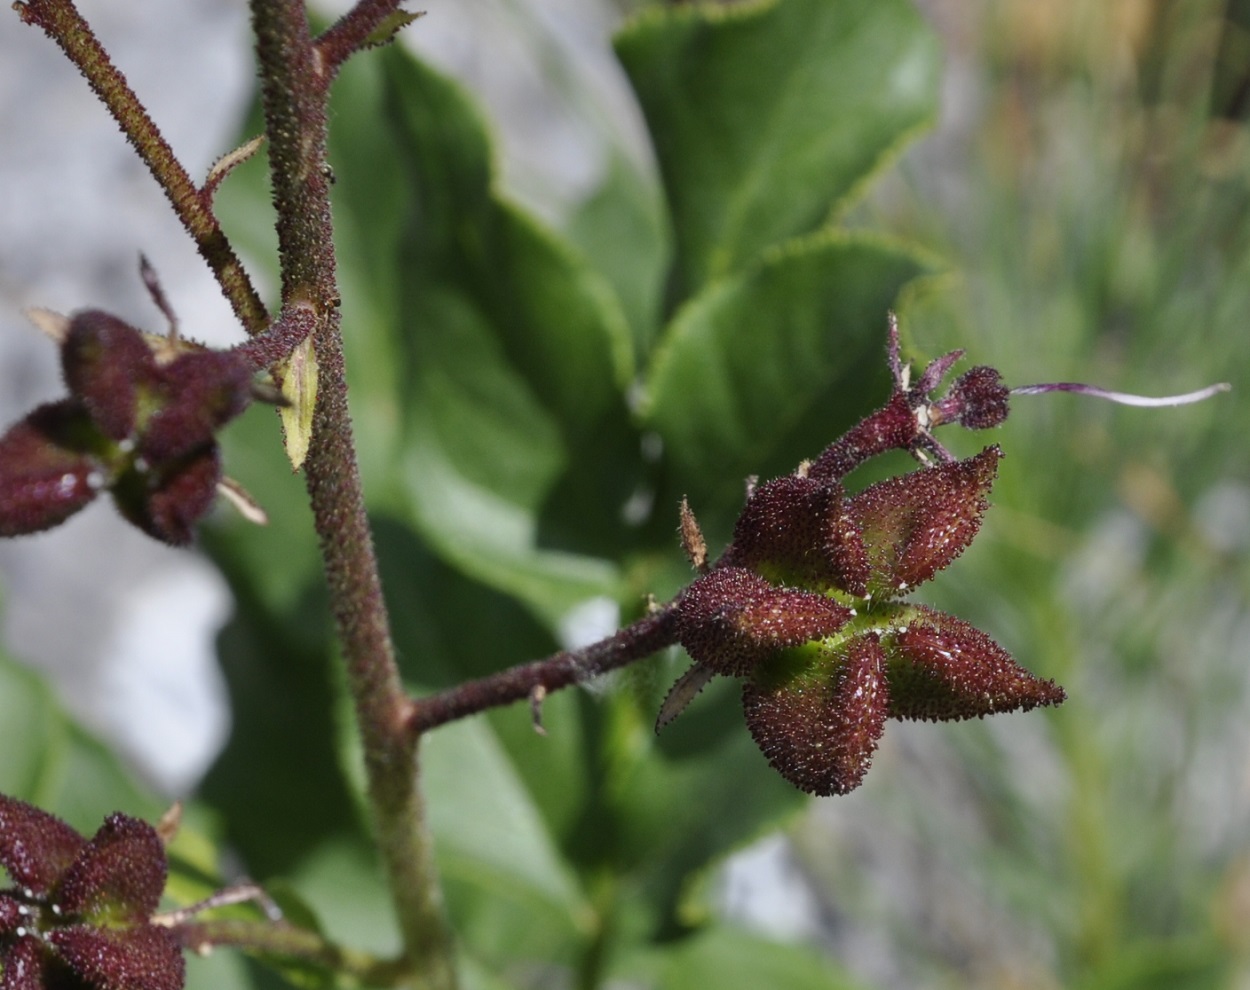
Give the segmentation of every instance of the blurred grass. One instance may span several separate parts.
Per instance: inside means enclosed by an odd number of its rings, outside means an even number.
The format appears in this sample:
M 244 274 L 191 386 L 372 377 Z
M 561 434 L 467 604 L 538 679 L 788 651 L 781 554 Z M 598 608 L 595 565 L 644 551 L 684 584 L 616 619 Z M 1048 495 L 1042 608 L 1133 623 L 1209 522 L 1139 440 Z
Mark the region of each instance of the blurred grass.
M 1250 409 L 1250 153 L 1244 92 L 1250 73 L 1250 19 L 1244 3 L 1076 0 L 944 3 L 923 4 L 948 40 L 949 60 L 944 125 L 915 149 L 854 220 L 917 237 L 949 259 L 953 274 L 914 298 L 904 315 L 905 333 L 920 356 L 964 346 L 972 362 L 998 366 L 1010 384 L 1073 379 L 1145 394 L 1178 393 L 1226 379 L 1234 391 L 1204 405 L 1173 410 L 1130 410 L 1067 396 L 1018 398 L 1010 422 L 991 437 L 950 438 L 962 453 L 992 439 L 1008 451 L 982 539 L 933 588 L 942 605 L 991 632 L 1029 668 L 1063 682 L 1070 700 L 1054 713 L 890 733 L 862 793 L 819 808 L 796 842 L 835 918 L 832 950 L 888 985 L 938 987 L 1234 987 L 1250 981 L 1250 472 L 1246 435 Z

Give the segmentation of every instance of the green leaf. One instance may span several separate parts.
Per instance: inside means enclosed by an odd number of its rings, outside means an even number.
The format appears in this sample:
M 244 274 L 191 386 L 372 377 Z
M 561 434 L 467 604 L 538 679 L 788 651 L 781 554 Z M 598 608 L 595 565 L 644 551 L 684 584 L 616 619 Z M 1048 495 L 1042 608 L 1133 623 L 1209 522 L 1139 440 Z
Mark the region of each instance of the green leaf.
M 342 324 L 353 424 L 363 484 L 371 506 L 384 500 L 393 505 L 400 491 L 397 468 L 402 399 L 398 386 L 403 327 L 397 302 L 404 274 L 396 261 L 406 222 L 402 211 L 396 208 L 408 195 L 392 134 L 381 123 L 385 80 L 380 58 L 350 59 L 335 82 L 332 93 L 329 154 L 337 179 L 334 189 L 335 235 L 342 300 Z
M 236 598 L 262 607 L 273 615 L 285 614 L 296 608 L 310 584 L 320 579 L 321 562 L 303 478 L 293 473 L 283 451 L 281 432 L 271 409 L 254 408 L 227 427 L 222 439 L 227 474 L 238 480 L 267 514 L 269 523 L 258 527 L 232 512 L 219 514 L 200 530 L 200 540 L 222 570 Z
M 239 852 L 252 876 L 263 882 L 274 875 L 288 875 L 325 842 L 360 837 L 363 831 L 354 814 L 353 795 L 344 779 L 335 746 L 333 674 L 329 614 L 323 591 L 316 587 L 289 609 L 274 613 L 253 592 L 240 595 L 236 615 L 219 636 L 218 652 L 230 694 L 233 729 L 226 747 L 201 785 L 199 796 L 219 814 L 227 841 Z M 232 586 L 248 591 L 244 576 L 230 573 Z
M 93 834 L 108 813 L 118 810 L 153 822 L 163 812 L 162 802 L 138 786 L 120 760 L 73 721 L 61 707 L 50 689 L 35 672 L 25 669 L 0 653 L 0 778 L 0 793 L 25 800 L 61 817 L 84 834 Z
M 222 990 L 226 988 L 241 990 L 259 986 L 260 982 L 256 977 L 256 970 L 241 953 L 230 951 L 216 951 L 203 956 L 192 952 L 187 955 L 187 970 L 185 990 Z
M 864 391 L 882 372 L 887 312 L 904 284 L 925 270 L 920 258 L 877 239 L 827 232 L 796 241 L 768 254 L 759 267 L 716 283 L 687 305 L 674 320 L 647 376 L 644 418 L 660 432 L 692 505 L 714 493 L 740 502 L 742 477 L 790 471 L 801 458 L 815 456 L 840 430 L 885 396 Z
M 421 532 L 436 550 L 467 573 L 525 600 L 552 621 L 589 596 L 615 593 L 615 571 L 608 563 L 572 553 L 541 549 L 538 542 L 539 515 L 544 499 L 570 463 L 556 424 L 506 363 L 488 326 L 463 297 L 447 296 L 439 301 L 427 296 L 421 310 L 430 317 L 422 343 L 428 352 L 414 390 L 404 468 L 413 516 Z
M 765 248 L 821 226 L 910 133 L 934 116 L 938 91 L 939 47 L 912 4 L 901 0 L 759 0 L 733 5 L 704 4 L 650 8 L 617 36 L 616 49 L 641 103 L 653 139 L 673 218 L 677 248 L 673 304 L 695 293 L 709 281 L 742 268 Z
M 641 357 L 649 352 L 659 326 L 665 272 L 670 253 L 669 236 L 659 190 L 645 180 L 623 156 L 616 154 L 611 157 L 603 182 L 578 208 L 567 224 L 567 233 L 590 263 L 610 282 L 619 299 L 633 335 L 636 356 Z
M 422 750 L 425 792 L 440 865 L 456 927 L 478 957 L 562 959 L 582 937 L 580 927 L 588 921 L 589 911 L 576 879 L 559 854 L 542 817 L 486 720 L 458 721 L 427 738 Z
M 668 990 L 701 990 L 712 987 L 722 990 L 755 990 L 766 987 L 794 990 L 853 990 L 860 985 L 832 961 L 805 946 L 775 942 L 734 927 L 718 926 L 704 931 L 674 946 L 624 959 L 620 968 L 622 976 L 647 979 Z
M 517 954 L 562 959 L 585 910 L 575 874 L 558 849 L 561 833 L 573 827 L 586 790 L 582 777 L 582 738 L 573 705 L 576 691 L 552 696 L 544 710 L 549 736 L 535 734 L 529 707 L 522 703 L 435 731 L 422 745 L 423 784 L 453 916 L 469 950 L 485 960 L 502 961 Z M 381 569 L 394 623 L 395 645 L 406 682 L 423 690 L 455 684 L 548 654 L 558 648 L 549 634 L 519 602 L 467 577 L 435 555 L 416 535 L 390 519 L 375 522 Z M 359 744 L 345 737 L 343 748 L 349 763 L 360 765 Z
M 291 920 L 299 924 L 316 921 L 309 927 L 322 930 L 336 943 L 375 954 L 381 958 L 395 954 L 401 945 L 393 905 L 378 859 L 377 851 L 367 838 L 342 836 L 326 840 L 299 864 L 288 885 L 283 883 L 277 887 L 279 905 L 285 908 L 294 902 L 298 912 Z
M 1117 946 L 1117 951 L 1076 984 L 1080 990 L 1173 990 L 1178 987 L 1187 990 L 1213 990 L 1229 986 L 1236 968 L 1235 956 L 1220 938 L 1204 933 L 1171 938 L 1158 937 L 1133 943 L 1127 941 Z
M 455 85 L 405 55 L 388 58 L 390 116 L 410 194 L 401 297 L 408 429 L 404 471 L 413 517 L 430 544 L 468 573 L 524 599 L 544 615 L 557 616 L 585 597 L 614 591 L 615 570 L 601 560 L 545 546 L 540 531 L 545 504 L 566 477 L 575 472 L 597 473 L 598 464 L 578 456 L 608 424 L 625 420 L 624 389 L 632 375 L 631 334 L 611 286 L 556 236 L 491 190 L 488 139 L 476 112 Z M 618 505 L 628 494 L 628 482 L 616 482 Z M 592 509 L 599 519 L 612 513 L 612 502 Z M 599 473 L 615 480 L 623 471 L 618 465 Z

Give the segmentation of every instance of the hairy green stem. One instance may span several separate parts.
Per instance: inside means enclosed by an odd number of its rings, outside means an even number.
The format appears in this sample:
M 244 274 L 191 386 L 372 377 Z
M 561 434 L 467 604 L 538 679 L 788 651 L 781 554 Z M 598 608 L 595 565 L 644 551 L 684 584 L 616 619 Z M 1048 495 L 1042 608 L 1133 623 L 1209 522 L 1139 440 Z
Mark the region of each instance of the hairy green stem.
M 196 186 L 119 70 L 115 66 L 71 0 L 30 0 L 12 4 L 24 23 L 38 25 L 57 44 L 85 78 L 118 123 L 126 137 L 156 179 L 210 267 L 243 326 L 251 335 L 261 332 L 268 322 L 268 312 L 221 228 L 211 208 L 211 195 Z
M 314 342 L 319 369 L 318 392 L 305 474 L 330 595 L 361 734 L 373 822 L 399 920 L 406 960 L 414 982 L 434 988 L 454 987 L 456 981 L 452 946 L 445 922 L 428 829 L 417 784 L 417 745 L 404 726 L 407 703 L 397 670 L 356 461 L 348 408 L 325 156 L 329 74 L 314 48 L 303 0 L 251 0 L 268 137 L 281 260 L 284 306 L 310 304 L 319 316 Z
M 252 953 L 312 964 L 373 987 L 389 987 L 399 985 L 407 974 L 393 961 L 379 960 L 369 955 L 350 951 L 327 941 L 319 933 L 281 921 L 233 919 L 182 922 L 171 929 L 183 948 L 202 953 L 223 947 L 234 947 Z

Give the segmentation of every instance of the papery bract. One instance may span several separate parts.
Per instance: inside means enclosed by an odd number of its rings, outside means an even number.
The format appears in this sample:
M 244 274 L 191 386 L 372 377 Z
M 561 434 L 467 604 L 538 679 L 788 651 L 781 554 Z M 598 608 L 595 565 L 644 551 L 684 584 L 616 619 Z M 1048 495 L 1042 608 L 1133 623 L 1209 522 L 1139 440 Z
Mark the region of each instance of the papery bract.
M 915 719 L 959 719 L 1062 702 L 1065 693 L 1055 683 L 1031 675 L 986 635 L 961 620 L 929 608 L 894 601 L 956 559 L 978 533 L 1001 453 L 994 445 L 966 460 L 943 463 L 877 483 L 847 499 L 839 482 L 798 473 L 759 486 L 750 494 L 729 547 L 716 567 L 691 583 L 678 602 L 679 639 L 696 663 L 665 699 L 658 725 L 668 723 L 714 674 L 743 677 L 743 708 L 747 726 L 768 762 L 797 787 L 818 795 L 844 794 L 860 785 L 888 717 Z M 977 375 L 967 387 L 984 390 L 991 406 L 998 388 L 997 377 Z M 925 370 L 936 383 L 958 355 L 947 355 Z M 923 380 L 916 388 L 925 393 L 933 386 Z
M 110 489 L 122 516 L 150 535 L 172 545 L 190 543 L 194 525 L 209 511 L 222 478 L 216 432 L 245 409 L 257 393 L 252 359 L 241 350 L 215 351 L 175 338 L 150 338 L 118 318 L 99 310 L 87 310 L 52 324 L 60 330 L 62 368 L 71 398 L 41 407 L 0 437 L 0 536 L 24 535 L 57 525 L 88 503 L 100 490 Z
M 185 984 L 185 963 L 182 951 L 173 933 L 163 927 L 145 926 L 126 929 L 107 929 L 81 925 L 54 930 L 47 939 L 58 951 L 65 964 L 87 985 L 102 990 L 179 990 Z
M 113 489 L 113 498 L 118 509 L 127 520 L 151 536 L 175 546 L 190 544 L 194 534 L 194 526 L 210 509 L 222 476 L 219 449 L 215 443 L 208 443 L 189 455 L 168 463 L 145 466 L 141 471 L 137 466 L 124 473 Z
M 154 829 L 146 823 L 122 814 L 112 814 L 87 843 L 61 878 L 56 894 L 61 910 L 97 924 L 133 923 L 146 920 L 156 909 L 167 878 L 164 847 Z
M 163 403 L 146 425 L 138 447 L 140 455 L 154 462 L 178 458 L 211 441 L 216 431 L 247 408 L 251 401 L 252 371 L 249 365 L 234 353 L 204 350 L 183 354 L 161 369 L 163 384 Z
M 48 895 L 86 844 L 86 840 L 60 819 L 32 805 L 0 794 L 0 862 L 15 885 L 39 895 Z
M 0 892 L 0 990 L 179 990 L 185 981 L 185 964 L 176 934 L 167 927 L 151 922 L 167 878 L 165 845 L 149 824 L 119 813 L 111 815 L 89 841 L 59 819 L 25 802 L 0 795 L 0 864 L 16 886 Z

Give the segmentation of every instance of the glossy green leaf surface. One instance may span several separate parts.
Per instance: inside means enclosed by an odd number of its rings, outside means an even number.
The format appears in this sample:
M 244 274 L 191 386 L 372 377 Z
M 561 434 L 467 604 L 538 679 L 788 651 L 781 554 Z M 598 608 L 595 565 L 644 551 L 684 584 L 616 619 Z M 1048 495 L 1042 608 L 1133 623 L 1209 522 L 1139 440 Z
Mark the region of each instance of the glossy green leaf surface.
M 835 424 L 880 401 L 884 392 L 868 393 L 865 387 L 880 373 L 885 314 L 904 285 L 925 270 L 924 261 L 900 247 L 861 236 L 822 232 L 770 253 L 758 267 L 719 281 L 679 311 L 654 359 L 646 381 L 644 416 L 664 439 L 667 455 L 675 462 L 690 496 L 705 496 L 729 479 L 740 493 L 740 480 L 749 474 L 791 470 L 800 458 L 814 456 L 839 432 Z M 795 435 L 813 416 L 818 429 Z
M 667 216 L 658 189 L 636 172 L 635 167 L 618 155 L 610 160 L 603 180 L 595 191 L 581 203 L 566 225 L 568 236 L 586 258 L 612 285 L 620 301 L 633 335 L 636 355 L 641 357 L 649 352 L 660 326 L 665 275 L 668 267 L 670 249 Z
M 902 140 L 935 113 L 939 62 L 938 44 L 912 5 L 903 0 L 759 0 L 731 5 L 698 4 L 650 8 L 624 29 L 616 39 L 617 52 L 641 103 L 660 163 L 676 238 L 677 256 L 671 302 L 690 297 L 709 282 L 742 268 L 768 247 L 819 227 Z
M 590 915 L 575 877 L 558 850 L 540 812 L 486 721 L 479 720 L 460 723 L 431 738 L 423 749 L 423 764 L 433 830 L 452 911 L 467 940 L 481 952 L 492 952 L 502 959 L 517 955 L 558 960 L 578 942 Z
M 402 252 L 401 336 L 406 372 L 408 441 L 403 470 L 414 518 L 432 544 L 466 570 L 555 614 L 589 594 L 610 591 L 614 572 L 603 562 L 541 545 L 537 528 L 544 504 L 564 475 L 575 469 L 573 457 L 606 422 L 624 418 L 623 391 L 633 372 L 629 327 L 611 286 L 563 241 L 492 190 L 487 133 L 459 87 L 412 59 L 389 59 L 389 116 L 409 187 L 407 248 Z
M 649 958 L 642 956 L 629 962 L 639 970 L 650 975 L 654 985 L 670 990 L 700 990 L 715 986 L 720 990 L 753 990 L 764 987 L 785 988 L 789 990 L 854 990 L 862 986 L 833 963 L 807 947 L 772 941 L 750 932 L 717 925 L 673 946 L 670 951 Z
M 108 813 L 122 809 L 133 817 L 156 818 L 164 809 L 161 801 L 141 787 L 116 755 L 85 731 L 68 715 L 38 674 L 21 666 L 0 652 L 0 779 L 0 793 L 32 803 L 60 817 L 87 836 L 93 834 Z

